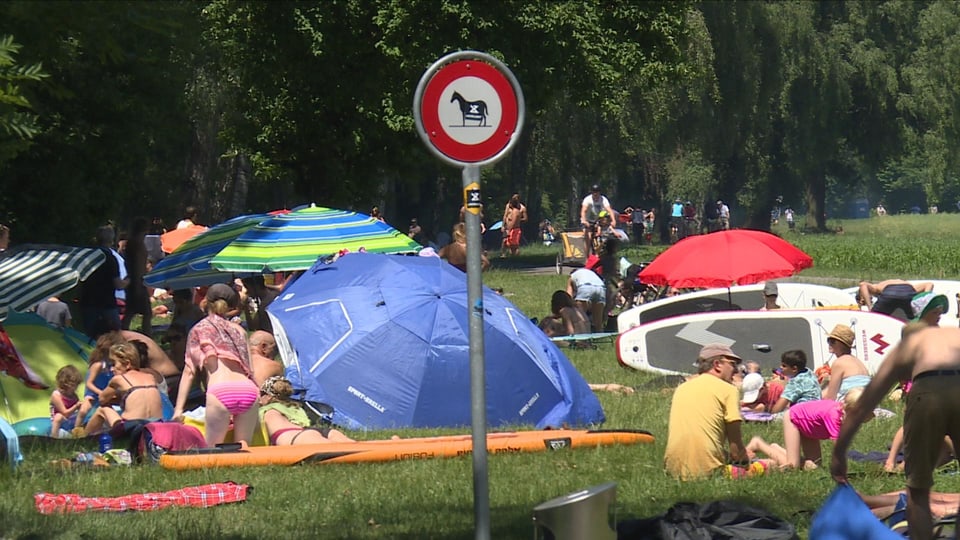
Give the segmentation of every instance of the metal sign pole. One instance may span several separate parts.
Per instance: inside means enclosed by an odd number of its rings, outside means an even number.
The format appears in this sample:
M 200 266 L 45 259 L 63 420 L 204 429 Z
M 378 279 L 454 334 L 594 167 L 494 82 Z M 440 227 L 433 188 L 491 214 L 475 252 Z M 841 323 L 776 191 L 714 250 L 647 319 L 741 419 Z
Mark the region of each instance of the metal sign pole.
M 471 391 L 472 446 L 475 524 L 475 539 L 488 540 L 490 536 L 489 488 L 486 437 L 486 398 L 483 317 L 484 311 L 482 291 L 482 278 L 481 253 L 482 249 L 480 207 L 480 172 L 477 166 L 470 165 L 463 168 L 462 179 L 466 200 L 465 225 L 467 240 L 467 288 L 470 319 L 469 324 L 469 339 Z
M 486 436 L 486 399 L 483 318 L 484 313 L 481 271 L 481 222 L 480 167 L 492 164 L 504 156 L 515 143 L 522 130 L 525 107 L 520 83 L 503 63 L 488 54 L 476 51 L 461 51 L 446 55 L 433 64 L 422 76 L 414 96 L 414 116 L 417 132 L 429 150 L 446 163 L 462 167 L 465 213 L 469 326 L 469 343 L 475 523 L 475 537 L 479 540 L 488 540 L 490 536 L 490 520 Z

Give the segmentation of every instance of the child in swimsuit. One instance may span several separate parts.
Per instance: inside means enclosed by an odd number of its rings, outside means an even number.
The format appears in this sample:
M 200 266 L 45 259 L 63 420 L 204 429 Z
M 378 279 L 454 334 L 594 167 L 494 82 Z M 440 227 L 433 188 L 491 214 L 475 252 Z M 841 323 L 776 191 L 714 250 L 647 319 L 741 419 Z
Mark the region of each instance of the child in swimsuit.
M 278 446 L 289 445 L 320 444 L 330 442 L 352 442 L 353 440 L 338 430 L 329 428 L 317 429 L 310 426 L 309 418 L 300 406 L 290 400 L 293 390 L 290 381 L 280 376 L 274 376 L 266 380 L 260 389 L 260 405 L 259 412 L 260 424 L 265 440 L 269 440 L 270 444 Z
M 50 400 L 51 426 L 51 437 L 58 438 L 61 428 L 69 432 L 75 427 L 81 403 L 76 391 L 83 380 L 81 373 L 77 368 L 70 364 L 59 369 L 56 375 L 56 381 L 57 389 L 53 391 Z
M 78 414 L 79 420 L 78 427 L 82 427 L 89 412 L 100 404 L 100 396 L 114 376 L 112 365 L 109 359 L 109 351 L 111 347 L 124 341 L 119 332 L 108 332 L 97 339 L 95 347 L 90 356 L 90 361 L 85 381 L 84 396 Z
M 208 288 L 205 299 L 206 317 L 193 326 L 188 335 L 185 363 L 173 419 L 182 421 L 187 395 L 198 370 L 204 370 L 208 375 L 205 412 L 205 435 L 208 446 L 214 446 L 224 441 L 232 418 L 234 427 L 233 441 L 250 443 L 257 423 L 257 410 L 258 388 L 254 380 L 249 347 L 244 329 L 226 318 L 232 312 L 239 308 L 239 294 L 227 284 L 215 284 Z

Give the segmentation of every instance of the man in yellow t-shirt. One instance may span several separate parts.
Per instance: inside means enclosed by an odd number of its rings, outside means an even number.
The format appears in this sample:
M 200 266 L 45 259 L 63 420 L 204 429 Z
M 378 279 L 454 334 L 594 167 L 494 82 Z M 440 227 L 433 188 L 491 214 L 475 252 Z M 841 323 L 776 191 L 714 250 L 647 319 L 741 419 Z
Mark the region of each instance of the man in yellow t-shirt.
M 742 359 L 727 345 L 712 342 L 701 349 L 697 362 L 699 376 L 680 385 L 674 393 L 669 417 L 668 434 L 664 463 L 666 470 L 672 475 L 682 480 L 694 479 L 706 476 L 729 463 L 748 465 L 749 461 L 743 442 L 741 431 L 740 395 L 738 390 L 732 383 L 733 376 L 739 369 Z

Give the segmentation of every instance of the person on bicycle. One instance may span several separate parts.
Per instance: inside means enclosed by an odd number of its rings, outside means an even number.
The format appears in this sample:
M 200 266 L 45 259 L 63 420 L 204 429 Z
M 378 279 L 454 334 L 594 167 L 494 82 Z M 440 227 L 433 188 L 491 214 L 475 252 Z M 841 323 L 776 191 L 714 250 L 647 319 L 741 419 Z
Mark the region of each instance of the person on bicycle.
M 584 235 L 586 254 L 588 258 L 592 251 L 594 239 L 594 230 L 602 211 L 606 211 L 613 217 L 614 212 L 607 198 L 601 194 L 601 190 L 599 184 L 594 184 L 591 188 L 591 194 L 586 196 L 581 204 L 580 221 L 584 231 Z

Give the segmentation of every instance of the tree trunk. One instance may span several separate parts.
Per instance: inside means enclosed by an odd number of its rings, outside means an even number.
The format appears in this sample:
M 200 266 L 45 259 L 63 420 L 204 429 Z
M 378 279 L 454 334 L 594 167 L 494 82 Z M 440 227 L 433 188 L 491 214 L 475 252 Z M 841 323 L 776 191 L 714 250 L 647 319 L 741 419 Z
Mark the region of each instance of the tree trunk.
M 807 222 L 815 223 L 814 227 L 817 232 L 827 232 L 825 205 L 825 200 L 826 182 L 824 172 L 813 173 L 809 176 L 805 186 L 805 198 L 807 205 Z

